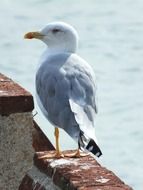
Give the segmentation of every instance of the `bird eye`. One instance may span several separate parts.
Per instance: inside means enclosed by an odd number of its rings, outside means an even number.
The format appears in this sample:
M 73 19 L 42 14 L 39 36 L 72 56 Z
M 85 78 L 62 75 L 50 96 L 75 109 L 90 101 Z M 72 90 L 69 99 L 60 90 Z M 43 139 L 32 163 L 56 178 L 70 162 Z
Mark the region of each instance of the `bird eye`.
M 52 31 L 54 34 L 60 32 L 60 29 L 53 29 Z

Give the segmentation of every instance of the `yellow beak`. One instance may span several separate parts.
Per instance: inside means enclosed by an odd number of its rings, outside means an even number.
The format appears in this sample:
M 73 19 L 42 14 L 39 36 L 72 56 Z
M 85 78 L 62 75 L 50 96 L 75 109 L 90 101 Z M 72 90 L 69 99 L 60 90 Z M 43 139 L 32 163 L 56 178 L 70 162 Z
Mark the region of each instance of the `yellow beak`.
M 36 38 L 37 39 L 41 39 L 45 36 L 39 32 L 29 32 L 25 34 L 24 37 L 26 39 L 31 39 Z

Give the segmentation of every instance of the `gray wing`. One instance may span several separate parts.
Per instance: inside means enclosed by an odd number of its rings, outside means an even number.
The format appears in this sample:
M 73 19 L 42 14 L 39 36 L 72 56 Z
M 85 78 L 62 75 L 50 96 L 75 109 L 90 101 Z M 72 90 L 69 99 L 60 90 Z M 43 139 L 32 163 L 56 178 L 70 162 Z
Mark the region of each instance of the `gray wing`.
M 93 78 L 93 74 L 90 66 L 78 57 L 73 55 L 74 56 L 66 56 L 61 59 L 61 55 L 59 58 L 58 56 L 46 61 L 39 69 L 36 76 L 36 87 L 37 93 L 45 113 L 46 117 L 55 125 L 64 129 L 71 136 L 76 139 L 79 135 L 81 128 L 84 133 L 88 133 L 89 137 L 93 137 L 93 129 L 95 117 L 95 113 L 97 112 L 95 100 L 95 91 L 96 93 L 95 83 Z
M 96 89 L 93 71 L 89 65 L 81 59 L 79 59 L 79 65 L 77 60 L 76 64 L 72 67 L 74 70 L 71 80 L 71 88 L 69 97 L 69 101 L 71 109 L 74 114 L 75 119 L 78 124 L 81 131 L 89 137 L 97 141 L 96 137 L 95 136 L 94 125 L 95 127 L 95 114 L 97 113 L 96 100 L 95 102 L 96 94 Z

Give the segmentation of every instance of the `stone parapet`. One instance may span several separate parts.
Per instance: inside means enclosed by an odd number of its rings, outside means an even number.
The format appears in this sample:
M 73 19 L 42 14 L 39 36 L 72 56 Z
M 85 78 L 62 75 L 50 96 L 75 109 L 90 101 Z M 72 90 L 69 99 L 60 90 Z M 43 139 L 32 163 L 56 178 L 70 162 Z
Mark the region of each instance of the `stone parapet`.
M 132 188 L 127 185 L 122 181 L 111 171 L 110 171 L 104 167 L 101 166 L 94 158 L 89 155 L 85 157 L 77 158 L 67 158 L 67 157 L 59 159 L 41 159 L 39 158 L 47 153 L 48 152 L 37 152 L 35 155 L 34 160 L 34 164 L 33 168 L 29 170 L 22 183 L 19 189 L 20 190 L 56 190 L 132 190 Z M 65 151 L 65 154 L 72 152 L 73 151 Z

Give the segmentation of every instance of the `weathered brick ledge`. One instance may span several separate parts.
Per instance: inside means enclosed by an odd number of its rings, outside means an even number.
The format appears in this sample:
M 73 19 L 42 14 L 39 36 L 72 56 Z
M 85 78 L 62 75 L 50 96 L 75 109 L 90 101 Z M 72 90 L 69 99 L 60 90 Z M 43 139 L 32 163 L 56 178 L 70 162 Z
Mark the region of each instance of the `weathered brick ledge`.
M 122 181 L 112 172 L 101 166 L 94 158 L 89 155 L 85 157 L 79 158 L 73 158 L 51 159 L 47 159 L 45 160 L 39 159 L 40 156 L 45 154 L 47 152 L 38 152 L 35 154 L 34 161 L 34 167 L 30 170 L 29 170 L 27 174 L 23 180 L 19 190 L 54 190 L 133 190 L 129 186 L 125 185 L 123 181 Z M 72 151 L 65 151 L 66 153 Z

